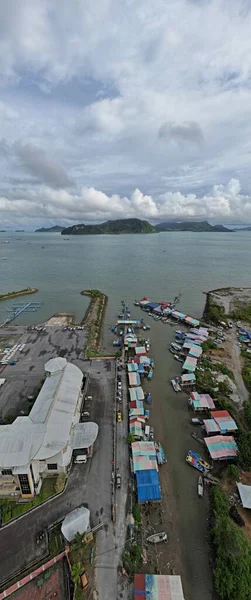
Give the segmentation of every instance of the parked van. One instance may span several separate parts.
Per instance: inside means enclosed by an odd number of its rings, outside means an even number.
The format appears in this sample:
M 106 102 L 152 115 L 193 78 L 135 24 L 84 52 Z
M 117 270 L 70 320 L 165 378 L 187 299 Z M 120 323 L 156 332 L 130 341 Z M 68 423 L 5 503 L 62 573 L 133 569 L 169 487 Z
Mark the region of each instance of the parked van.
M 81 454 L 77 455 L 74 459 L 74 463 L 77 464 L 87 463 L 87 455 L 85 454 Z
M 145 436 L 148 440 L 149 439 L 150 431 L 150 427 L 151 426 L 147 425 L 145 427 Z

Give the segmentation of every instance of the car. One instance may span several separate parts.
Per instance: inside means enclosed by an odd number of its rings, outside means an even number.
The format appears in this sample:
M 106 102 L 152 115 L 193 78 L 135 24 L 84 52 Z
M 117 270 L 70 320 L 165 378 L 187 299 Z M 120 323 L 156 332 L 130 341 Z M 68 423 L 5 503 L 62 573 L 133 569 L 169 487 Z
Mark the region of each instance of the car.
M 122 403 L 122 399 L 119 395 L 117 398 L 117 401 L 120 405 Z
M 122 422 L 122 416 L 121 412 L 118 412 L 117 415 L 117 422 Z
M 117 386 L 120 390 L 122 388 L 122 384 L 121 381 L 119 381 L 117 382 Z
M 89 417 L 90 415 L 91 414 L 87 411 L 83 411 L 85 412 L 81 413 L 81 417 Z
M 116 485 L 117 489 L 120 489 L 121 487 L 121 477 L 120 473 L 117 473 L 116 476 Z

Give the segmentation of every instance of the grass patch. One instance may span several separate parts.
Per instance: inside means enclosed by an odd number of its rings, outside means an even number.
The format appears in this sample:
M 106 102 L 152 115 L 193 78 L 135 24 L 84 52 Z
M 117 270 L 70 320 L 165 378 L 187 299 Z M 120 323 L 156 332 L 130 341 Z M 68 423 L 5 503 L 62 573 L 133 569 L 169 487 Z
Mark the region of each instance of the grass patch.
M 243 321 L 250 323 L 251 323 L 251 304 L 248 304 L 244 305 L 240 303 L 239 305 L 231 314 L 232 319 Z
M 221 321 L 225 319 L 225 314 L 224 307 L 215 303 L 210 295 L 208 295 L 205 309 L 203 317 L 204 319 L 214 323 L 217 324 Z
M 49 498 L 53 496 L 62 491 L 65 483 L 65 477 L 62 473 L 56 478 L 48 478 L 44 479 L 40 493 L 38 496 L 29 502 L 21 503 L 14 502 L 8 499 L 0 501 L 0 505 L 2 514 L 3 523 L 7 523 L 8 521 L 21 515 L 25 513 L 29 510 L 40 504 Z
M 251 393 L 251 365 L 250 361 L 246 359 L 244 365 L 242 369 L 242 375 L 245 386 L 249 393 Z

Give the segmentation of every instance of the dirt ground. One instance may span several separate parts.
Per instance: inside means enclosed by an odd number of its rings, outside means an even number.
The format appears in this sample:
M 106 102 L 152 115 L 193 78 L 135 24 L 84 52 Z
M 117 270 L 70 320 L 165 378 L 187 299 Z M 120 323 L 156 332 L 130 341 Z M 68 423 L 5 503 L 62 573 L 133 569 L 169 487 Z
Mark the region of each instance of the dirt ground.
M 66 326 L 72 323 L 74 316 L 73 314 L 64 313 L 60 313 L 56 315 L 54 315 L 44 323 L 44 326 Z
M 225 332 L 226 340 L 220 348 L 213 350 L 208 353 L 214 362 L 220 362 L 225 364 L 234 374 L 235 384 L 236 388 L 231 396 L 233 402 L 242 406 L 243 402 L 248 399 L 249 395 L 244 383 L 242 376 L 242 369 L 244 361 L 243 356 L 242 358 L 240 348 L 238 345 L 238 339 L 235 325 L 233 328 Z
M 224 288 L 216 290 L 212 290 L 212 291 L 208 293 L 212 299 L 214 303 L 219 304 L 217 305 L 223 306 L 226 315 L 231 312 L 234 311 L 238 304 L 244 304 L 251 303 L 251 288 L 236 288 Z

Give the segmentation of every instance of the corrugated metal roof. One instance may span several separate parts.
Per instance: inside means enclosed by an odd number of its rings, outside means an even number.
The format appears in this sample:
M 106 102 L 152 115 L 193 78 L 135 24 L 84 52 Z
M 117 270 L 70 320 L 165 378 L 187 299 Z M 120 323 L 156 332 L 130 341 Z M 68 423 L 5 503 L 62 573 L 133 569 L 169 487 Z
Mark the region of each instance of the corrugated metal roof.
M 135 372 L 139 371 L 138 370 L 138 367 L 136 363 L 128 363 L 127 366 L 128 373 Z
M 91 447 L 94 443 L 97 437 L 98 433 L 98 429 L 99 429 L 97 424 L 93 422 L 87 422 L 83 423 L 79 423 L 75 424 L 71 433 L 71 439 L 70 441 L 72 449 L 76 449 L 87 448 Z
M 147 600 L 185 600 L 184 598 L 182 586 L 181 577 L 177 575 L 166 575 L 144 574 L 136 574 L 134 577 L 134 600 L 141 600 L 144 598 Z
M 57 357 L 49 360 L 45 365 L 45 371 L 51 373 L 51 374 L 60 371 L 65 368 L 67 364 L 67 360 L 65 358 L 61 357 Z
M 17 467 L 28 464 L 36 454 L 41 446 L 42 445 L 46 429 L 45 424 L 33 424 L 29 417 L 19 417 L 10 425 L 2 425 L 0 428 L 0 468 L 10 468 Z
M 245 485 L 241 483 L 237 483 L 237 485 L 239 493 L 241 499 L 242 505 L 244 508 L 251 509 L 251 486 Z
M 205 419 L 207 420 L 203 420 L 204 428 L 205 426 L 206 433 L 220 433 L 220 429 L 218 425 L 214 419 Z
M 144 502 L 161 500 L 161 494 L 159 478 L 158 472 L 154 469 L 150 470 L 143 470 L 136 472 L 137 491 L 138 499 L 138 503 Z
M 207 446 L 209 452 L 212 459 L 217 460 L 233 458 L 237 455 L 238 449 L 237 445 L 233 437 L 234 436 L 225 436 L 220 435 L 216 436 L 205 438 L 205 442 Z
M 65 518 L 62 524 L 61 529 L 62 533 L 69 543 L 74 539 L 75 535 L 79 532 L 81 534 L 87 532 L 90 528 L 90 510 L 87 508 L 82 506 L 70 512 Z
M 186 370 L 194 372 L 196 368 L 197 364 L 197 358 L 192 357 L 188 356 L 185 361 L 182 367 L 183 370 Z
M 198 408 L 205 408 L 214 409 L 215 405 L 213 400 L 209 394 L 198 394 L 197 392 L 193 392 L 189 395 L 191 396 L 192 404 L 195 409 Z
M 130 386 L 140 386 L 140 378 L 139 374 L 135 372 L 130 372 L 132 373 L 128 373 L 129 383 Z
M 129 388 L 130 399 L 131 401 L 136 400 L 144 400 L 144 394 L 143 390 L 141 386 L 137 387 Z
M 215 421 L 218 424 L 220 432 L 223 433 L 235 431 L 237 431 L 238 427 L 236 423 L 227 410 L 223 410 L 221 411 L 215 411 L 211 413 L 211 416 Z
M 183 383 L 187 382 L 191 382 L 196 381 L 196 377 L 195 374 L 191 373 L 187 373 L 189 374 L 185 374 L 181 375 L 181 382 Z

